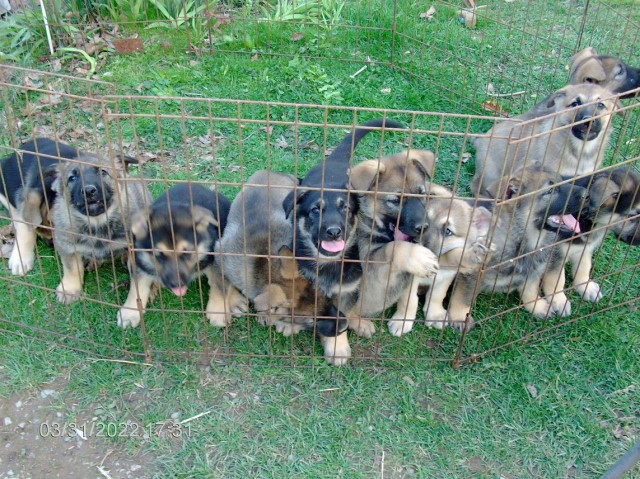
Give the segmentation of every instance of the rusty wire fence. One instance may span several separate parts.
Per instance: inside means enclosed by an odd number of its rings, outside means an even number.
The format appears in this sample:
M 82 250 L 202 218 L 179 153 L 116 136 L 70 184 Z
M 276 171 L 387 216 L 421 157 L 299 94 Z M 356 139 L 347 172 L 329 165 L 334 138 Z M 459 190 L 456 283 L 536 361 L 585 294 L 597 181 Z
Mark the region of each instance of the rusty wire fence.
M 257 170 L 266 169 L 302 177 L 356 125 L 377 117 L 407 124 L 407 131 L 385 129 L 373 131 L 355 148 L 351 166 L 411 149 L 432 151 L 438 159 L 430 182 L 450 189 L 451 195 L 476 211 L 482 206 L 499 210 L 492 202 L 473 202 L 469 186 L 475 171 L 471 144 L 508 112 L 523 112 L 550 92 L 540 85 L 566 84 L 565 62 L 576 51 L 589 44 L 637 63 L 638 28 L 633 18 L 603 2 L 523 2 L 515 14 L 508 2 L 489 2 L 489 8 L 476 10 L 476 22 L 490 22 L 509 34 L 492 37 L 481 29 L 460 30 L 456 2 L 437 2 L 437 8 L 453 11 L 452 20 L 437 32 L 428 28 L 427 10 L 400 2 L 335 2 L 337 22 L 329 18 L 298 22 L 251 6 L 221 2 L 205 5 L 173 30 L 184 33 L 185 45 L 194 55 L 238 55 L 303 56 L 355 63 L 354 72 L 378 65 L 403 72 L 447 102 L 446 111 L 433 112 L 416 105 L 415 111 L 248 100 L 137 95 L 119 90 L 116 84 L 2 64 L 0 86 L 5 134 L 2 157 L 15 152 L 22 142 L 38 137 L 53 138 L 102 155 L 113 166 L 123 154 L 137 159 L 124 183 L 141 177 L 155 199 L 177 183 L 203 184 L 234 200 Z M 56 289 L 63 274 L 61 261 L 49 244 L 38 242 L 34 268 L 24 276 L 14 275 L 3 261 L 1 291 L 7 301 L 0 316 L 0 330 L 100 356 L 138 361 L 191 360 L 306 366 L 324 361 L 322 341 L 309 331 L 285 337 L 277 325 L 261 326 L 255 309 L 250 308 L 223 328 L 212 326 L 203 313 L 209 289 L 205 276 L 194 281 L 184 297 L 162 288 L 149 303 L 140 327 L 121 329 L 116 317 L 127 297 L 132 280 L 121 255 L 108 258 L 101 266 L 86 272 L 80 300 L 68 305 L 56 301 Z M 576 321 L 601 320 L 618 321 L 637 310 L 640 256 L 637 247 L 609 236 L 595 254 L 592 278 L 602 286 L 603 298 L 597 303 L 585 301 L 568 281 L 565 291 L 572 303 L 572 314 L 539 319 L 526 312 L 517 293 L 483 292 L 472 303 L 471 313 L 476 325 L 462 332 L 443 324 L 425 323 L 424 299 L 421 295 L 417 315 L 399 314 L 415 327 L 398 338 L 387 331 L 395 309 L 358 315 L 371 320 L 376 330 L 370 338 L 348 332 L 353 364 L 398 366 L 407 361 L 466 363 L 509 346 L 527 344 L 569 332 Z M 104 11 L 60 10 L 59 4 L 49 3 L 54 45 L 78 44 L 68 32 L 91 31 L 96 45 L 121 39 L 129 43 L 158 28 L 157 22 L 176 22 L 156 12 L 152 18 L 112 18 L 107 22 Z M 611 125 L 613 132 L 607 151 L 604 172 L 621 165 L 637 167 L 640 103 L 626 99 Z M 439 203 L 426 196 L 427 209 L 440 218 L 455 215 L 451 200 Z M 2 210 L 4 257 L 13 247 L 10 212 Z M 550 5 L 554 8 L 553 21 L 542 24 L 526 21 Z M 379 24 L 379 9 L 393 9 L 395 23 Z M 462 34 L 476 38 L 479 48 L 472 50 L 458 39 Z M 388 58 L 372 57 L 380 44 L 388 45 Z M 631 209 L 624 219 L 627 226 L 638 220 L 638 210 Z M 461 97 L 452 83 L 464 83 L 468 95 Z M 481 268 L 498 269 L 514 258 L 506 259 Z M 545 247 L 548 251 L 568 242 L 559 238 Z M 401 203 L 417 195 L 415 191 L 402 191 Z M 355 188 L 350 194 L 367 196 L 366 189 Z M 321 295 L 317 290 L 310 301 L 316 306 Z M 372 277 L 388 282 L 389 273 Z M 442 263 L 442 271 L 458 267 Z M 367 261 L 365 271 L 378 265 Z M 468 222 L 462 238 L 470 236 Z M 128 253 L 134 249 L 128 234 Z M 268 255 L 272 263 L 281 257 Z M 224 261 L 224 252 L 215 258 Z

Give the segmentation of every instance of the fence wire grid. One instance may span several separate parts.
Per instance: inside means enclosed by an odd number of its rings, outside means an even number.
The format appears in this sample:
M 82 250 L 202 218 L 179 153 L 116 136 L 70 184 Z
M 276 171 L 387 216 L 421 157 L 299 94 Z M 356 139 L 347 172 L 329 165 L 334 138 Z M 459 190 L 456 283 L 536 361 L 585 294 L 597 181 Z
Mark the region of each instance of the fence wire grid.
M 507 347 L 519 347 L 570 332 L 574 322 L 594 320 L 619 321 L 638 308 L 640 199 L 637 167 L 640 109 L 637 97 L 619 100 L 620 94 L 587 99 L 581 108 L 596 108 L 594 115 L 565 122 L 567 107 L 513 120 L 522 134 L 499 126 L 567 84 L 569 57 L 588 46 L 639 67 L 637 2 L 622 6 L 599 2 L 489 2 L 473 9 L 463 2 L 434 2 L 436 12 L 448 12 L 451 18 L 434 29 L 427 10 L 408 2 L 345 2 L 340 1 L 270 3 L 196 2 L 180 16 L 150 8 L 110 15 L 111 2 L 45 3 L 54 48 L 80 47 L 78 37 L 94 43 L 97 62 L 106 62 L 99 49 L 112 52 L 115 43 L 145 40 L 169 24 L 194 56 L 257 55 L 287 62 L 300 57 L 354 63 L 354 77 L 365 68 L 395 69 L 412 82 L 422 82 L 438 102 L 409 109 L 372 108 L 310 102 L 255 101 L 246 99 L 134 94 L 122 91 L 117 84 L 4 63 L 0 67 L 0 100 L 3 106 L 0 156 L 25 155 L 21 145 L 36 138 L 55 139 L 101 157 L 101 168 L 114 179 L 100 179 L 100 188 L 111 187 L 127 232 L 116 254 L 85 259 L 82 293 L 69 302 L 59 290 L 65 263 L 48 242 L 37 241 L 33 269 L 18 275 L 7 262 L 16 243 L 12 224 L 30 224 L 5 207 L 1 212 L 3 252 L 0 290 L 7 301 L 0 317 L 0 330 L 100 356 L 146 362 L 185 360 L 307 366 L 324 362 L 400 367 L 405 361 L 446 362 L 460 366 Z M 150 198 L 161 198 L 170 186 L 196 184 L 236 201 L 245 218 L 224 229 L 218 220 L 210 224 L 223 239 L 233 229 L 241 246 L 233 251 L 209 248 L 203 255 L 213 257 L 224 306 L 213 312 L 207 273 L 176 287 L 155 288 L 145 308 L 139 297 L 126 301 L 131 288 L 138 295 L 147 287 L 134 265 L 145 255 L 155 256 L 164 243 L 155 240 L 150 250 L 134 246 L 134 233 L 149 227 Z M 297 213 L 304 200 L 303 191 L 317 191 L 327 202 L 334 192 L 383 223 L 382 214 L 394 205 L 404 212 L 417 200 L 422 215 L 411 247 L 401 243 L 402 214 L 383 226 L 389 257 L 361 257 L 341 261 L 335 289 L 343 294 L 345 271 L 353 263 L 363 268 L 359 301 L 347 308 L 318 289 L 284 272 L 292 259 L 309 260 L 294 246 L 309 219 Z M 302 178 L 359 124 L 377 118 L 403 123 L 405 129 L 377 125 L 352 151 L 350 189 L 336 188 L 327 169 L 320 185 L 256 184 L 249 178 L 261 169 Z M 602 157 L 594 169 L 567 176 L 554 157 L 534 156 L 538 139 L 549 149 L 581 123 L 589 135 L 595 120 L 604 124 L 602 136 L 611 135 L 593 152 L 584 147 L 576 156 Z M 563 187 L 571 190 L 562 207 L 578 202 L 577 219 L 602 213 L 590 233 L 571 225 L 570 237 L 557 232 L 551 240 L 538 230 L 541 216 L 548 220 L 550 206 L 518 210 L 520 203 L 537 205 L 546 190 L 557 194 Z M 233 295 L 233 279 L 219 270 L 240 258 L 245 280 L 259 278 L 285 292 L 286 301 L 278 305 L 272 296 L 261 311 L 254 300 Z M 482 143 L 501 167 L 493 197 L 475 197 L 472 184 Z M 285 213 L 278 189 L 294 190 L 293 223 L 291 254 L 271 244 Z M 398 269 L 404 274 L 433 257 L 440 263 L 438 275 L 403 283 L 403 292 L 393 291 Z M 537 182 L 507 160 L 520 151 L 527 166 L 542 160 L 552 182 L 526 189 Z M 533 276 L 526 272 L 505 281 L 514 264 L 523 264 L 545 276 L 534 286 L 546 299 L 515 292 Z M 141 185 L 151 194 L 136 214 L 123 213 L 133 185 Z M 404 165 L 392 189 L 376 174 L 388 160 Z M 587 280 L 600 285 L 572 284 L 576 263 L 594 256 Z M 267 223 L 267 239 L 259 244 L 242 228 L 257 219 Z M 614 197 L 631 196 L 621 214 L 622 200 L 587 206 L 596 196 L 620 186 Z M 55 173 L 92 166 L 87 158 L 60 159 Z M 253 188 L 280 200 L 257 205 L 241 199 Z M 121 309 L 126 302 L 141 321 L 137 327 L 122 328 Z M 592 251 L 575 247 L 584 237 L 606 235 L 602 245 Z M 290 9 L 315 6 L 319 13 L 298 22 Z M 377 241 L 359 216 L 353 232 Z M 181 218 L 171 218 L 171 245 L 178 241 Z M 543 304 L 554 309 L 543 319 L 530 314 Z M 337 335 L 319 331 L 323 319 L 338 327 Z M 328 305 L 335 305 L 345 317 L 343 322 L 328 313 Z M 536 235 L 541 242 L 528 250 L 519 247 Z M 494 287 L 483 286 L 483 279 L 502 274 Z M 298 313 L 289 306 L 295 295 L 303 296 Z M 392 24 L 380 23 L 386 10 L 392 10 Z M 57 227 L 54 214 L 52 225 L 42 228 L 46 236 Z M 543 8 L 546 22 L 531 21 Z M 191 244 L 182 249 L 187 256 L 200 246 Z M 422 189 L 415 189 L 416 171 L 420 172 Z M 73 209 L 57 192 L 67 214 Z M 434 239 L 435 225 L 447 234 Z M 379 45 L 387 45 L 387 57 L 381 58 Z M 3 193 L 10 181 L 3 168 Z M 523 188 L 512 192 L 512 179 Z M 351 329 L 341 333 L 348 318 Z M 468 94 L 459 96 L 460 83 Z

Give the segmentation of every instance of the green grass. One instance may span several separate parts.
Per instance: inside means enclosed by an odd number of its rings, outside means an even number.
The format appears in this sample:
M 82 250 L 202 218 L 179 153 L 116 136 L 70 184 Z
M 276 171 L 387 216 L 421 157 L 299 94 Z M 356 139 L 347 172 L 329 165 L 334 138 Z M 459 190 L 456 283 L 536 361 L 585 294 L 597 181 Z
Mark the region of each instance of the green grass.
M 212 329 L 199 312 L 207 285 L 193 284 L 184 299 L 163 291 L 145 317 L 145 337 L 139 329 L 122 331 L 115 325 L 115 313 L 127 294 L 127 270 L 117 261 L 85 276 L 85 300 L 68 307 L 56 304 L 52 292 L 59 280 L 59 265 L 50 247 L 38 245 L 40 262 L 22 283 L 0 266 L 0 294 L 7 299 L 0 320 L 0 394 L 36 389 L 57 375 L 71 378 L 60 399 L 74 415 L 97 410 L 99 419 L 147 425 L 166 420 L 179 410 L 182 419 L 209 412 L 191 422 L 190 437 L 114 440 L 114 446 L 153 452 L 163 477 L 368 477 L 519 478 L 598 477 L 638 439 L 640 321 L 637 308 L 639 250 L 608 239 L 597 259 L 595 272 L 607 295 L 600 305 L 585 304 L 572 294 L 575 321 L 536 322 L 522 311 L 504 313 L 518 304 L 515 295 L 482 295 L 473 309 L 478 324 L 466 337 L 460 352 L 471 364 L 458 371 L 448 367 L 461 342 L 458 332 L 429 330 L 419 323 L 407 337 L 393 338 L 381 326 L 373 339 L 352 338 L 355 360 L 340 370 L 325 365 L 318 342 L 308 333 L 286 339 L 244 317 L 225 330 Z M 421 6 L 399 0 L 395 18 L 391 2 L 351 2 L 339 24 L 330 30 L 313 25 L 264 23 L 240 16 L 190 53 L 182 31 L 142 31 L 145 53 L 109 56 L 97 74 L 109 86 L 45 76 L 46 85 L 78 96 L 24 115 L 27 104 L 37 105 L 43 94 L 9 87 L 2 90 L 1 144 L 10 144 L 8 116 L 21 120 L 16 135 L 30 137 L 34 128 L 50 127 L 59 132 L 84 126 L 91 132 L 75 142 L 94 150 L 110 141 L 122 150 L 130 143 L 158 156 L 140 168 L 156 196 L 169 180 L 192 178 L 223 183 L 220 190 L 231 198 L 252 172 L 265 167 L 302 174 L 321 159 L 323 149 L 338 142 L 352 124 L 385 114 L 415 127 L 410 144 L 437 152 L 436 180 L 465 194 L 474 164 L 459 162 L 471 134 L 486 131 L 492 123 L 481 108 L 489 82 L 497 93 L 527 92 L 492 100 L 509 112 L 521 112 L 566 81 L 565 64 L 577 46 L 582 2 L 489 2 L 473 31 L 457 22 L 456 7 L 437 2 L 434 21 L 420 19 Z M 629 30 L 612 28 L 631 12 L 627 1 L 611 9 L 594 5 L 579 48 L 591 43 L 604 53 L 624 53 L 629 64 L 640 64 Z M 638 157 L 638 108 L 619 120 L 609 161 Z M 370 135 L 357 148 L 355 161 L 404 149 L 407 134 Z M 143 362 L 150 358 L 153 367 L 92 360 L 105 357 Z M 119 94 L 103 105 L 91 99 L 94 92 Z M 16 74 L 8 83 L 24 85 L 24 78 Z M 392 19 L 398 32 L 392 47 Z M 355 78 L 349 77 L 364 65 L 368 67 Z

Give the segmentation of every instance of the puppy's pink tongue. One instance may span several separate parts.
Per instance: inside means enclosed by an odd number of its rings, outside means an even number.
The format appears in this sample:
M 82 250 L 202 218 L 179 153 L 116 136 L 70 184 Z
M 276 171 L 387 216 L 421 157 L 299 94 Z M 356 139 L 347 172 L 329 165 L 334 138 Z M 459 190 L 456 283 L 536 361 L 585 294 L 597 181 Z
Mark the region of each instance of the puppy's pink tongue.
M 580 233 L 581 231 L 579 222 L 571 215 L 564 215 L 562 216 L 561 217 L 562 223 L 567 227 L 576 233 Z
M 339 240 L 337 241 L 323 241 L 321 242 L 321 246 L 325 251 L 332 252 L 339 252 L 343 250 L 345 245 L 345 244 L 344 240 Z
M 395 228 L 394 231 L 394 240 L 399 241 L 408 241 L 410 240 L 410 236 L 402 232 L 399 228 Z
M 172 288 L 171 290 L 175 295 L 180 297 L 185 295 L 187 291 L 187 287 L 186 286 L 182 286 L 177 288 Z

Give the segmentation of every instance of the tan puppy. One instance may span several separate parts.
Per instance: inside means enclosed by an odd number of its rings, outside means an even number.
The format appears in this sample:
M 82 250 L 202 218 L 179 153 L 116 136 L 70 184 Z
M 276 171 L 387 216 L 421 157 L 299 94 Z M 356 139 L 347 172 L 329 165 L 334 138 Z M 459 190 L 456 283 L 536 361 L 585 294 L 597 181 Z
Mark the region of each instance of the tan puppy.
M 475 195 L 488 196 L 487 187 L 502 177 L 510 177 L 515 170 L 539 161 L 546 168 L 559 176 L 570 177 L 592 173 L 601 165 L 611 134 L 610 122 L 613 114 L 617 109 L 617 104 L 608 90 L 592 84 L 567 85 L 536 105 L 528 112 L 509 121 L 499 122 L 483 136 L 475 139 L 473 143 L 476 149 L 476 172 L 471 184 L 471 190 Z
M 477 274 L 485 262 L 490 258 L 491 248 L 487 246 L 488 242 L 489 227 L 491 222 L 491 212 L 483 206 L 474 206 L 471 200 L 455 199 L 452 194 L 447 197 L 430 198 L 427 203 L 427 224 L 420 243 L 438 255 L 439 269 L 435 276 L 415 281 L 407 295 L 403 295 L 398 303 L 398 307 L 393 319 L 389 321 L 389 331 L 394 335 L 399 336 L 408 332 L 412 329 L 416 315 L 418 303 L 418 286 L 427 286 L 426 298 L 423 310 L 427 326 L 442 329 L 447 325 L 447 311 L 443 305 L 449 289 L 458 274 Z
M 358 196 L 358 227 L 356 231 L 363 271 L 357 304 L 349 315 L 350 327 L 368 338 L 375 330 L 373 323 L 369 320 L 397 302 L 399 298 L 411 288 L 413 277 L 425 278 L 434 275 L 438 268 L 437 257 L 433 252 L 416 242 L 422 233 L 425 221 L 425 201 L 435 165 L 435 158 L 432 152 L 421 150 L 408 150 L 398 154 L 384 157 L 379 160 L 368 160 L 357 165 L 350 171 L 350 181 Z

